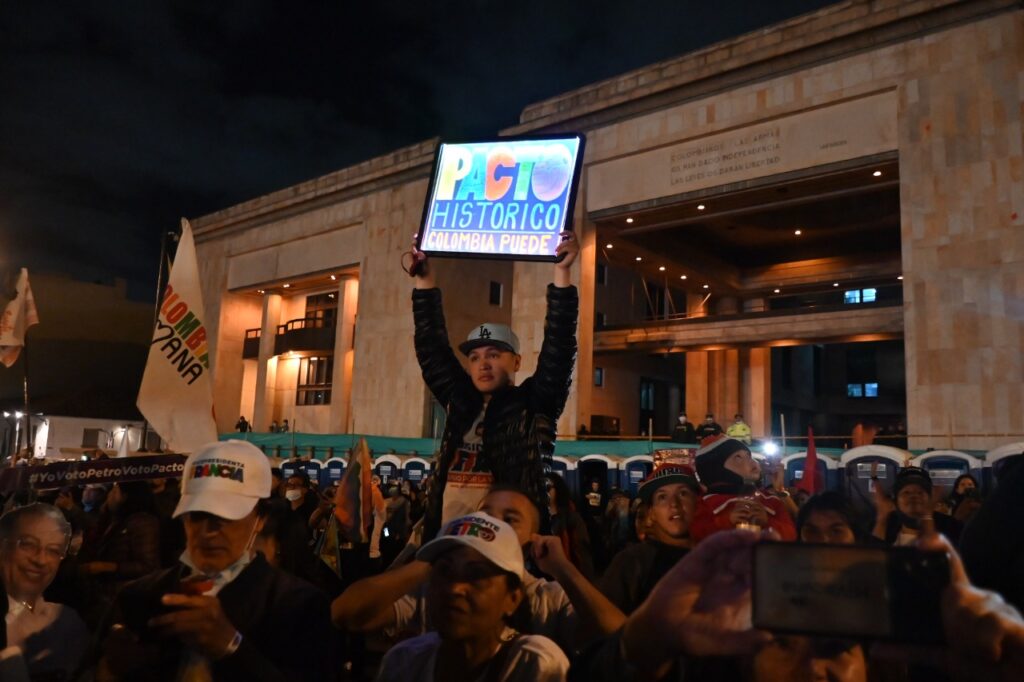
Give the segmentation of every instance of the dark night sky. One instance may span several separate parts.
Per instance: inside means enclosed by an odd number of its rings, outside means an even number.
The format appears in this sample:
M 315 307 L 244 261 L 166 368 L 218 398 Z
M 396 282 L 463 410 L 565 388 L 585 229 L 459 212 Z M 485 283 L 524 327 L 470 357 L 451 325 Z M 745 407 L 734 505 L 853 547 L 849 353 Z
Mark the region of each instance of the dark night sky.
M 530 103 L 830 4 L 830 0 L 719 0 L 715 2 L 673 0 L 496 2 L 489 0 L 278 2 L 270 0 L 99 1 L 12 0 L 0 4 L 0 272 L 15 267 L 66 272 L 85 278 L 126 277 L 137 297 L 153 297 L 160 231 L 176 227 L 178 216 L 197 216 L 430 137 L 488 134 L 515 123 L 522 108 Z

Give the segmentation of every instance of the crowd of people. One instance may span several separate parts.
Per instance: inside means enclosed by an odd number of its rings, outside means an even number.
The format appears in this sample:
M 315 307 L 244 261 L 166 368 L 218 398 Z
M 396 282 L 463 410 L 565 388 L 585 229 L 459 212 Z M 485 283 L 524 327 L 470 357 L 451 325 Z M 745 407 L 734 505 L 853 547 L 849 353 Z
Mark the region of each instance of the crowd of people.
M 241 439 L 212 443 L 188 455 L 182 478 L 19 491 L 6 497 L 0 522 L 0 576 L 6 597 L 0 635 L 0 680 L 215 680 L 545 681 L 584 680 L 815 681 L 1024 680 L 1024 543 L 1016 521 L 1024 509 L 1024 454 L 1002 460 L 997 484 L 983 500 L 977 480 L 965 475 L 949 490 L 937 490 L 926 470 L 904 466 L 890 488 L 876 478 L 870 508 L 858 507 L 837 490 L 800 495 L 778 465 L 765 472 L 751 454 L 741 414 L 726 433 L 710 415 L 693 458 L 661 462 L 634 492 L 587 480 L 578 494 L 547 466 L 572 373 L 578 300 L 567 274 L 579 249 L 571 235 L 562 235 L 536 373 L 519 384 L 520 341 L 506 325 L 484 322 L 459 347 L 465 366 L 449 345 L 440 298 L 424 254 L 411 250 L 416 353 L 427 385 L 449 414 L 431 475 L 422 484 L 374 477 L 355 501 L 351 485 L 320 487 L 300 470 L 277 470 L 262 451 Z M 782 628 L 757 627 L 754 606 L 755 552 L 767 546 L 781 550 L 782 567 L 757 584 L 770 591 L 786 582 L 796 550 L 859 547 L 902 558 L 910 547 L 944 557 L 930 602 L 913 601 L 891 588 L 883 595 L 894 619 L 934 612 L 939 644 L 896 637 L 880 623 L 856 635 L 835 629 L 827 613 L 809 615 Z

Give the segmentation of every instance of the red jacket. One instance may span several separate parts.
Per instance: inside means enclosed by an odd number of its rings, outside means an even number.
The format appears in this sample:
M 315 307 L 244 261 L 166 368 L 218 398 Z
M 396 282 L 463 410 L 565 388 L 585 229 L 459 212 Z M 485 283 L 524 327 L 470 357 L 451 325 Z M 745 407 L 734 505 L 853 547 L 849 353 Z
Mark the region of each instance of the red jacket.
M 776 497 L 758 491 L 750 495 L 742 495 L 715 493 L 705 495 L 698 501 L 694 518 L 690 530 L 693 541 L 697 543 L 716 532 L 733 528 L 730 517 L 733 502 L 752 496 L 768 510 L 768 527 L 777 531 L 783 541 L 796 541 L 796 533 L 794 521 L 781 500 Z

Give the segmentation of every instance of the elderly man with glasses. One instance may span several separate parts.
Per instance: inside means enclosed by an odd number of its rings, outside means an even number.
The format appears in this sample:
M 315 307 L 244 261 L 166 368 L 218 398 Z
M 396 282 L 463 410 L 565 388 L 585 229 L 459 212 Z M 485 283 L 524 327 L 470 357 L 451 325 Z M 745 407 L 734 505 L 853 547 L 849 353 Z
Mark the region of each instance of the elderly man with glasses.
M 73 610 L 63 605 L 45 601 L 42 595 L 52 582 L 68 550 L 72 533 L 70 525 L 58 508 L 48 504 L 36 503 L 11 510 L 0 519 L 0 569 L 7 600 L 6 630 L 8 646 L 21 648 L 30 676 L 58 679 L 70 676 L 79 664 L 88 645 L 89 635 L 85 624 Z

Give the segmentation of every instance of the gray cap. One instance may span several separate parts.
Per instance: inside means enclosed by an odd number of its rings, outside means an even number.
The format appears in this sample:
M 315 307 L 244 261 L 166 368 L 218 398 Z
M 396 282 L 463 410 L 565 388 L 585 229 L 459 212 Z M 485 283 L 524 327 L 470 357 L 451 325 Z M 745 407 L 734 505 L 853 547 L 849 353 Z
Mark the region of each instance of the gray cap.
M 508 325 L 487 322 L 475 327 L 469 334 L 466 341 L 459 345 L 459 349 L 464 355 L 468 355 L 474 348 L 485 346 L 495 346 L 510 351 L 515 354 L 519 355 L 519 341 Z

